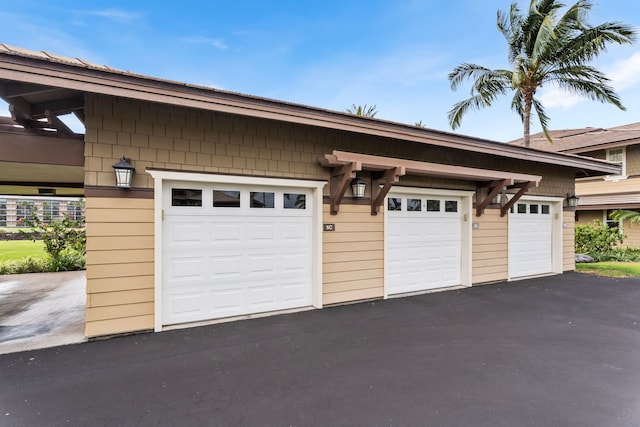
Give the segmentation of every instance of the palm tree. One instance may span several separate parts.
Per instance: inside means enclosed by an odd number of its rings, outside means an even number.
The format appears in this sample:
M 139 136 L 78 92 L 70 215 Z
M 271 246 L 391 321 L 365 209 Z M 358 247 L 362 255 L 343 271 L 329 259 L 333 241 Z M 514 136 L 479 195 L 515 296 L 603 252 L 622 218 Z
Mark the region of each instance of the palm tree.
M 629 224 L 640 224 L 640 212 L 631 210 L 617 210 L 611 213 L 611 218 L 618 221 L 628 221 Z
M 422 120 L 419 121 L 414 123 L 414 126 L 422 128 L 426 128 L 427 127 L 425 123 L 422 122 Z
M 592 7 L 591 0 L 580 0 L 561 13 L 564 5 L 555 0 L 531 0 L 527 16 L 523 15 L 515 2 L 511 4 L 509 13 L 497 12 L 497 27 L 508 43 L 508 60 L 512 70 L 500 69 L 493 70 L 474 64 L 464 63 L 456 67 L 449 75 L 452 90 L 456 90 L 466 79 L 473 79 L 471 97 L 455 104 L 448 114 L 450 124 L 453 130 L 459 127 L 462 117 L 468 110 L 489 107 L 500 96 L 512 91 L 511 108 L 517 112 L 523 123 L 523 145 L 528 147 L 530 142 L 530 121 L 532 109 L 534 109 L 546 138 L 552 142 L 547 127 L 549 120 L 540 101 L 535 98 L 536 90 L 546 84 L 555 85 L 564 90 L 590 99 L 612 104 L 623 110 L 625 109 L 618 96 L 609 84 L 610 80 L 601 72 L 588 64 L 607 49 L 607 45 L 634 43 L 636 31 L 629 25 L 610 21 L 594 27 L 585 22 Z
M 370 106 L 365 105 L 360 105 L 352 104 L 352 107 L 346 109 L 346 112 L 352 114 L 360 116 L 373 118 L 377 115 L 376 105 Z

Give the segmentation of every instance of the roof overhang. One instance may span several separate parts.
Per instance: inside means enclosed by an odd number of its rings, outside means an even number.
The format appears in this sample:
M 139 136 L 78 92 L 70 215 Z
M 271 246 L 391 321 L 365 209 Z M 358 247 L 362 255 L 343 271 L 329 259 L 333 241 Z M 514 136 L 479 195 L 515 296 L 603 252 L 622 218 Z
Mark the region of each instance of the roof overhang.
M 0 120 L 0 194 L 15 195 L 37 195 L 41 194 L 65 196 L 83 196 L 84 168 L 84 142 L 82 135 L 72 136 L 62 136 L 56 132 L 48 132 L 40 130 L 27 129 L 7 121 Z
M 621 166 L 609 162 L 572 155 L 546 152 L 468 136 L 332 111 L 279 101 L 144 76 L 57 55 L 11 47 L 0 44 L 0 95 L 19 105 L 18 99 L 37 101 L 36 97 L 41 96 L 40 102 L 52 106 L 56 101 L 63 106 L 59 111 L 73 112 L 82 118 L 82 112 L 76 102 L 85 93 L 99 94 L 253 117 L 319 127 L 431 145 L 472 152 L 573 168 L 578 176 L 594 176 L 619 173 Z M 53 109 L 41 108 L 43 114 Z M 11 93 L 22 95 L 11 98 Z M 29 90 L 20 92 L 20 86 Z

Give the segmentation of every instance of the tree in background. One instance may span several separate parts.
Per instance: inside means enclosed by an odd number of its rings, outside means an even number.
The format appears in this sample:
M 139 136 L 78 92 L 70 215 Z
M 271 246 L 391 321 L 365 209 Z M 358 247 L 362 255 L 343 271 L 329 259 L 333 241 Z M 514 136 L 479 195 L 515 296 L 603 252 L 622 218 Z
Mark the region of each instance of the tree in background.
M 611 218 L 618 221 L 626 221 L 630 224 L 640 224 L 640 212 L 631 210 L 617 210 L 611 213 Z
M 377 112 L 376 105 L 370 106 L 365 105 L 360 105 L 352 104 L 352 107 L 346 109 L 346 112 L 355 115 L 372 118 L 376 116 Z
M 549 118 L 539 100 L 535 98 L 536 91 L 545 84 L 554 85 L 570 93 L 605 103 L 610 103 L 621 109 L 625 109 L 618 96 L 609 84 L 610 80 L 601 72 L 588 64 L 606 50 L 608 44 L 632 44 L 635 39 L 635 31 L 631 26 L 616 22 L 607 22 L 594 27 L 587 23 L 588 12 L 593 8 L 591 0 L 580 0 L 565 10 L 561 10 L 565 5 L 555 0 L 531 0 L 527 14 L 522 14 L 516 2 L 512 3 L 508 13 L 497 11 L 497 27 L 506 39 L 508 46 L 508 59 L 511 69 L 490 69 L 474 64 L 464 63 L 456 67 L 448 76 L 454 92 L 465 80 L 472 80 L 471 97 L 455 104 L 448 114 L 450 124 L 453 130 L 459 127 L 463 116 L 467 111 L 491 106 L 498 97 L 513 92 L 511 108 L 517 112 L 523 123 L 523 145 L 528 147 L 530 143 L 530 123 L 532 108 L 538 117 L 545 136 L 551 142 L 548 130 Z

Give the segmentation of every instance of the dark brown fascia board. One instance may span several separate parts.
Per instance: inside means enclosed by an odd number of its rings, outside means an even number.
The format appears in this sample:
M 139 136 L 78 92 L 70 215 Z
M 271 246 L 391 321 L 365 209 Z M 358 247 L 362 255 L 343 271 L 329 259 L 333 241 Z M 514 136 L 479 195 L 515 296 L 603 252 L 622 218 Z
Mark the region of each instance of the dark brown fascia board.
M 478 138 L 370 118 L 365 118 L 318 108 L 272 100 L 148 77 L 109 69 L 85 67 L 4 52 L 0 52 L 0 79 L 37 84 L 99 94 L 128 98 L 198 109 L 214 111 L 339 130 L 420 143 L 535 162 L 558 165 L 582 170 L 591 175 L 619 173 L 620 167 L 610 162 L 567 154 L 551 153 Z
M 84 166 L 84 141 L 76 138 L 71 138 L 55 137 L 21 133 L 9 133 L 0 131 L 0 161 L 23 163 L 30 163 L 65 166 Z

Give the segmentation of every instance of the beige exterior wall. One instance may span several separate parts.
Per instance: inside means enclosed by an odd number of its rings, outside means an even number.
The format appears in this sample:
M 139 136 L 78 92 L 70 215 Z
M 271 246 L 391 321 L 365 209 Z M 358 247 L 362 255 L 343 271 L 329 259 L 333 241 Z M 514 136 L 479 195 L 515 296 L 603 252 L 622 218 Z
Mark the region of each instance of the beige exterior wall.
M 323 231 L 323 304 L 327 305 L 374 298 L 382 298 L 384 291 L 384 215 L 381 213 L 375 216 L 370 215 L 370 206 L 345 204 L 341 205 L 339 215 L 331 215 L 329 211 L 329 205 L 325 204 L 323 208 L 323 223 L 335 224 L 335 231 L 329 232 Z
M 591 223 L 596 220 L 603 222 L 603 210 L 597 210 L 595 211 L 578 211 L 578 218 L 575 224 L 587 224 Z
M 145 169 L 156 168 L 184 171 L 302 179 L 329 180 L 330 171 L 320 166 L 317 159 L 323 155 L 338 150 L 456 165 L 543 175 L 540 185 L 527 193 L 548 196 L 564 196 L 574 190 L 572 169 L 488 155 L 466 155 L 454 149 L 395 141 L 387 138 L 368 136 L 307 126 L 116 98 L 98 95 L 86 95 L 85 187 L 114 187 L 113 166 L 122 155 L 131 158 L 136 169 L 132 186 L 137 189 L 151 189 L 155 183 Z M 153 302 L 154 294 L 153 257 L 153 201 L 149 199 L 113 199 L 87 198 L 87 226 L 89 241 L 87 260 L 87 337 L 154 328 Z M 328 214 L 328 205 L 324 206 L 323 222 L 336 224 L 336 232 L 323 232 L 323 304 L 331 304 L 383 297 L 384 261 L 384 215 L 370 216 L 370 206 L 343 204 L 337 217 Z M 483 216 L 471 219 L 480 223 L 480 228 L 473 231 L 473 284 L 507 279 L 507 217 L 500 218 L 497 210 L 488 209 Z M 473 182 L 410 176 L 403 176 L 398 185 L 445 189 L 472 190 L 476 186 Z M 323 194 L 328 195 L 330 190 L 327 184 Z
M 481 217 L 474 216 L 471 220 L 479 226 L 472 230 L 472 284 L 478 284 L 507 280 L 508 276 L 508 216 L 500 217 L 500 209 L 487 209 Z
M 86 201 L 87 263 L 87 285 L 86 326 L 85 333 L 87 337 L 141 330 L 154 329 L 154 252 L 153 199 L 125 199 L 88 197 Z
M 626 238 L 622 245 L 623 247 L 627 247 L 640 248 L 640 224 L 630 224 L 626 220 L 623 225 L 623 232 Z
M 640 177 L 630 177 L 630 178 L 614 181 L 609 181 L 602 179 L 576 180 L 576 193 L 578 196 L 587 195 L 592 195 L 624 193 L 628 193 L 637 192 L 640 187 Z
M 563 250 L 562 265 L 562 271 L 571 271 L 575 270 L 575 248 L 574 241 L 575 219 L 575 212 L 571 211 L 564 211 L 562 216 L 563 226 L 562 246 Z

